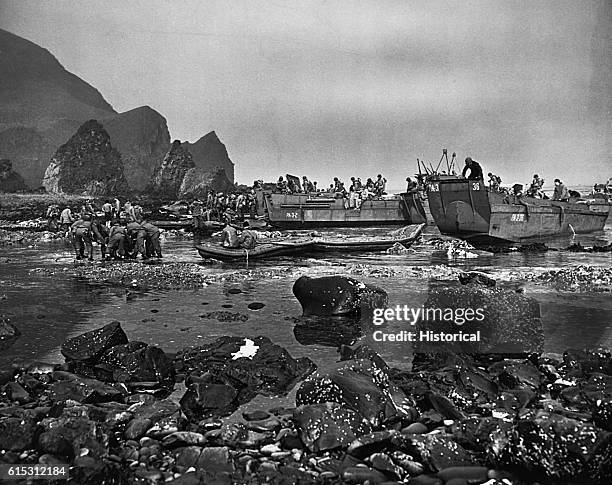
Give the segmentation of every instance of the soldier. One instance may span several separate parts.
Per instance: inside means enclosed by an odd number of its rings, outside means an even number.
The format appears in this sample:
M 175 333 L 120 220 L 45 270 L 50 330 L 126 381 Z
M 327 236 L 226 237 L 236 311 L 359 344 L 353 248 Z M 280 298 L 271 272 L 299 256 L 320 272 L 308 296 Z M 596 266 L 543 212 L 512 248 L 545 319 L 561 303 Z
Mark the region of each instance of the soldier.
M 465 165 L 462 172 L 462 177 L 466 177 L 466 173 L 469 168 L 470 173 L 467 178 L 470 180 L 483 180 L 483 174 L 481 165 L 470 157 L 465 158 Z
M 127 242 L 129 242 L 134 258 L 140 253 L 143 260 L 149 259 L 147 258 L 145 244 L 146 233 L 140 222 L 132 221 L 127 224 L 126 228 L 127 236 Z
M 124 259 L 126 255 L 126 249 L 125 247 L 127 234 L 126 229 L 119 219 L 115 219 L 112 224 L 109 234 L 109 240 L 108 247 L 109 255 L 114 259 Z
M 256 244 L 257 237 L 255 233 L 249 229 L 250 226 L 248 221 L 244 221 L 243 226 L 243 230 L 238 240 L 239 247 L 249 250 L 255 248 Z
M 60 214 L 60 218 L 59 222 L 61 231 L 64 233 L 64 236 L 68 236 L 71 226 L 75 221 L 71 211 L 70 207 L 65 207 Z
M 566 202 L 569 200 L 569 193 L 567 189 L 563 183 L 559 179 L 555 179 L 554 182 L 555 186 L 552 200 Z
M 85 257 L 85 250 L 87 250 L 87 256 L 90 261 L 93 260 L 93 254 L 92 237 L 96 237 L 97 240 L 101 240 L 102 237 L 96 226 L 92 224 L 92 216 L 89 214 L 84 214 L 81 218 L 74 222 L 71 227 L 71 232 L 73 236 L 73 243 L 76 254 L 76 259 L 80 260 Z
M 146 254 L 148 258 L 154 256 L 158 258 L 162 258 L 162 255 L 160 241 L 160 231 L 158 227 L 154 225 L 147 221 L 143 221 L 141 225 L 145 232 L 146 236 L 145 247 L 146 245 Z
M 542 198 L 542 193 L 541 191 L 545 181 L 542 177 L 541 179 L 538 174 L 534 174 L 533 178 L 527 193 L 528 196 Z
M 203 204 L 198 197 L 191 203 L 192 220 L 193 230 L 197 231 L 201 230 L 204 226 L 203 215 Z

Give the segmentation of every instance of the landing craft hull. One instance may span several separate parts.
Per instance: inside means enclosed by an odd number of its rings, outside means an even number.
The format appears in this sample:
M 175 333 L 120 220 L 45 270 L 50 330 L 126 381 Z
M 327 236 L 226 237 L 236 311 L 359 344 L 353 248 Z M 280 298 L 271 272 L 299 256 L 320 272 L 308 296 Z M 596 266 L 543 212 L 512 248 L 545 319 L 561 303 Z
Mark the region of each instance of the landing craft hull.
M 562 202 L 525 197 L 517 197 L 488 190 L 483 181 L 456 179 L 434 180 L 428 186 L 428 199 L 432 215 L 441 233 L 475 241 L 492 242 L 499 241 L 526 242 L 573 233 L 588 233 L 602 230 L 611 207 L 603 204 L 586 201 Z
M 329 195 L 315 194 L 294 194 L 290 195 L 265 193 L 263 198 L 268 220 L 271 226 L 283 229 L 302 229 L 320 227 L 357 227 L 387 225 L 401 225 L 422 223 L 426 221 L 426 215 L 418 195 L 402 194 L 392 198 L 363 201 L 359 209 L 345 207 L 346 200 L 341 198 L 335 198 Z

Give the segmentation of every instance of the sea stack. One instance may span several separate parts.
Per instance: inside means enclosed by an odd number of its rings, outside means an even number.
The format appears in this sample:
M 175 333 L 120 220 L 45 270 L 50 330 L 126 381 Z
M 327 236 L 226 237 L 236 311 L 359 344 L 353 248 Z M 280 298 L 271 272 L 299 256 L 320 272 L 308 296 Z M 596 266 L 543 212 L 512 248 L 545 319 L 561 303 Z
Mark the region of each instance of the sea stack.
M 45 173 L 43 184 L 48 193 L 58 193 L 92 195 L 96 196 L 121 194 L 128 191 L 128 185 L 123 172 L 123 164 L 119 152 L 112 147 L 110 137 L 101 124 L 94 120 L 89 120 L 79 127 L 75 135 L 66 143 L 59 148 L 52 159 Z

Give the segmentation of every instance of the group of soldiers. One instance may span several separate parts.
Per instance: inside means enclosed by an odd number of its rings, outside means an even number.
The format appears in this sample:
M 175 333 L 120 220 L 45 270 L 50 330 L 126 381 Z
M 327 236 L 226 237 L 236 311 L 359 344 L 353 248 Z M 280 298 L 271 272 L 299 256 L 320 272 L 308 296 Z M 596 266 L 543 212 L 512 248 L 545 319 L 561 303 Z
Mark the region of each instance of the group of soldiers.
M 198 198 L 194 199 L 190 206 L 191 213 L 193 217 L 193 222 L 194 230 L 202 229 L 207 221 L 212 221 L 227 222 L 237 220 L 243 220 L 245 215 L 249 215 L 254 218 L 257 211 L 255 192 L 253 189 L 246 191 L 230 193 L 217 192 L 212 190 L 208 193 L 205 202 Z
M 286 181 L 281 175 L 279 178 L 275 188 L 277 193 L 287 194 L 302 193 L 327 192 L 332 194 L 336 197 L 345 199 L 347 208 L 351 208 L 358 209 L 363 201 L 383 196 L 386 192 L 387 180 L 379 173 L 375 181 L 369 177 L 365 183 L 358 177 L 350 177 L 351 182 L 347 190 L 345 185 L 338 177 L 334 177 L 333 182 L 326 191 L 318 189 L 316 181 L 312 182 L 304 175 L 300 184 L 299 179 L 289 178 Z
M 71 207 L 65 206 L 62 211 L 57 205 L 51 205 L 47 211 L 48 226 L 52 230 L 60 230 L 69 238 L 73 246 L 78 260 L 85 259 L 93 260 L 93 243 L 97 242 L 100 246 L 102 259 L 124 259 L 141 257 L 144 261 L 153 257 L 162 258 L 159 228 L 147 221 L 141 206 L 134 205 L 129 201 L 121 205 L 118 199 L 105 201 L 99 211 L 92 199 L 87 199 L 75 216 Z

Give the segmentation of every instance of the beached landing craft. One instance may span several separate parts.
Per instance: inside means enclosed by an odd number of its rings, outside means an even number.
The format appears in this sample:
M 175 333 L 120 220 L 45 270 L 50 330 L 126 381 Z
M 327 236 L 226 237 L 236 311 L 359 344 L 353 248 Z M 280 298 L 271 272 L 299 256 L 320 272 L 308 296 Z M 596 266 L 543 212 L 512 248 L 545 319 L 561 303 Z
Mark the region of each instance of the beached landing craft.
M 362 201 L 360 208 L 347 208 L 348 200 L 328 192 L 286 194 L 272 193 L 260 189 L 257 193 L 258 203 L 262 210 L 262 214 L 266 213 L 270 225 L 282 229 L 298 229 L 314 227 L 349 227 L 386 225 L 415 224 L 426 222 L 426 215 L 418 194 L 400 194 Z
M 568 202 L 562 202 L 523 196 L 515 196 L 490 190 L 482 180 L 469 180 L 464 178 L 445 176 L 434 176 L 429 179 L 427 191 L 431 212 L 441 233 L 458 237 L 476 242 L 526 242 L 564 234 L 592 232 L 602 230 L 610 210 L 609 205 L 592 200 L 572 199 Z

